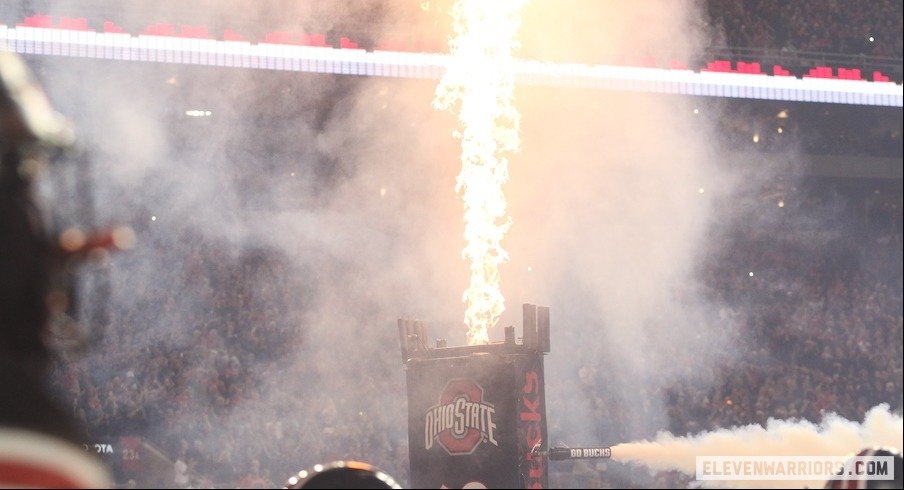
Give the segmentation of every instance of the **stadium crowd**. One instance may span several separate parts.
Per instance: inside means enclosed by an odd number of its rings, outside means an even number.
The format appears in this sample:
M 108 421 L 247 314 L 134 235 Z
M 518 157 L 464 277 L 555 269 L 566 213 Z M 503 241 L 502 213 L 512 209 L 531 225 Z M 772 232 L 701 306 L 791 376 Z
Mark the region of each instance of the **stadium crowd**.
M 795 51 L 852 54 L 901 59 L 902 55 L 902 4 L 893 0 L 872 0 L 867 9 L 861 4 L 839 0 L 797 0 L 789 2 L 774 0 L 708 0 L 706 5 L 713 25 L 722 26 L 725 36 L 725 46 L 776 49 Z
M 132 284 L 135 304 L 114 306 L 101 342 L 91 347 L 91 355 L 67 354 L 55 364 L 55 388 L 68 403 L 74 416 L 89 429 L 90 443 L 110 443 L 119 448 L 120 436 L 138 436 L 172 466 L 163 476 L 152 453 L 141 449 L 143 462 L 122 464 L 118 450 L 110 461 L 121 484 L 132 480 L 145 485 L 190 488 L 272 488 L 296 471 L 324 461 L 368 457 L 395 475 L 400 475 L 408 453 L 404 441 L 375 440 L 374 421 L 349 412 L 328 393 L 302 393 L 280 386 L 288 380 L 310 380 L 317 376 L 313 365 L 301 358 L 284 364 L 281 359 L 304 344 L 303 322 L 286 315 L 285 302 L 303 294 L 304 286 L 290 283 L 279 254 L 257 250 L 236 259 L 225 249 L 186 229 L 178 240 L 165 239 L 158 253 L 182 257 L 177 268 L 154 272 L 162 282 L 150 288 L 142 264 L 120 263 L 127 283 Z M 245 406 L 255 407 L 255 413 L 244 416 L 262 423 L 235 423 L 235 409 Z M 197 318 L 197 323 L 179 332 L 181 324 L 167 324 L 170 319 Z M 384 454 L 374 454 L 374 448 L 383 448 Z
M 880 214 L 891 211 L 891 219 L 878 218 L 885 226 L 842 228 L 798 217 L 820 215 L 838 203 L 838 195 L 789 199 L 790 192 L 785 188 L 786 207 L 776 206 L 775 187 L 757 197 L 765 217 L 744 216 L 726 230 L 721 254 L 704 267 L 701 278 L 706 298 L 720 306 L 719 319 L 738 328 L 731 337 L 737 352 L 720 361 L 705 365 L 706 372 L 687 373 L 680 381 L 657 384 L 647 381 L 634 384 L 651 403 L 638 404 L 619 396 L 616 390 L 631 385 L 631 380 L 621 379 L 619 365 L 603 362 L 579 372 L 577 378 L 590 404 L 592 419 L 600 421 L 597 433 L 601 443 L 611 444 L 656 436 L 631 425 L 634 420 L 656 420 L 658 410 L 666 410 L 670 433 L 682 435 L 751 424 L 765 425 L 768 419 L 820 421 L 826 413 L 836 413 L 850 420 L 861 420 L 868 409 L 883 403 L 899 414 L 904 406 L 902 379 L 902 244 L 900 204 L 884 206 Z M 617 462 L 596 463 L 570 463 L 558 471 L 562 488 L 617 488 L 626 487 L 687 488 L 694 478 L 677 472 L 663 472 L 651 475 Z M 679 344 L 666 354 L 676 365 L 699 366 L 690 357 L 698 353 Z M 567 413 L 569 408 L 552 399 L 550 413 L 552 423 L 556 413 Z
M 258 250 L 235 261 L 223 250 L 187 232 L 178 243 L 185 260 L 169 273 L 172 289 L 136 289 L 137 304 L 115 309 L 105 335 L 90 356 L 74 356 L 58 361 L 55 370 L 56 387 L 76 417 L 89 428 L 93 443 L 136 435 L 169 457 L 170 470 L 161 484 L 187 488 L 233 486 L 241 488 L 270 488 L 306 464 L 346 458 L 368 458 L 404 481 L 407 476 L 407 443 L 405 435 L 381 434 L 373 428 L 387 422 L 353 413 L 329 394 L 278 389 L 281 379 L 310 380 L 318 374 L 306 362 L 283 362 L 285 354 L 306 344 L 302 322 L 280 317 L 281 305 L 297 292 L 278 254 Z M 764 424 L 768 418 L 819 420 L 826 410 L 856 420 L 879 402 L 902 408 L 902 245 L 900 209 L 882 226 L 860 233 L 846 233 L 790 217 L 825 204 L 811 199 L 782 208 L 761 197 L 776 219 L 730 225 L 723 253 L 706 264 L 701 274 L 706 296 L 721 307 L 721 320 L 740 327 L 736 333 L 741 353 L 711 366 L 711 371 L 671 382 L 640 396 L 652 402 L 634 406 L 610 391 L 619 385 L 617 368 L 588 359 L 575 380 L 601 425 L 595 429 L 607 443 L 652 436 L 632 429 L 631 420 L 655 419 L 657 410 L 666 410 L 670 432 L 682 434 L 752 423 Z M 568 463 L 552 469 L 554 486 L 685 485 L 686 477 L 672 472 L 653 475 L 614 463 L 599 465 Z M 188 304 L 208 313 L 183 332 L 140 327 L 150 313 L 165 317 Z M 228 423 L 243 406 L 255 407 L 260 425 Z M 549 400 L 550 433 L 554 435 L 567 409 Z M 142 468 L 121 467 L 117 475 L 121 483 L 149 478 Z M 387 379 L 372 386 L 373 392 L 397 390 Z M 689 354 L 676 345 L 670 356 L 679 364 Z M 262 269 L 269 280 L 264 288 L 254 278 Z M 137 288 L 147 287 L 137 276 L 126 279 Z M 176 292 L 194 291 L 195 298 L 176 298 Z M 125 273 L 141 275 L 141 267 L 132 265 Z
M 183 488 L 235 487 L 264 488 L 282 484 L 290 473 L 315 463 L 348 458 L 365 459 L 407 482 L 407 430 L 387 413 L 366 414 L 335 400 L 328 392 L 281 390 L 280 381 L 314 379 L 320 374 L 305 362 L 288 361 L 307 346 L 304 317 L 285 305 L 304 301 L 307 286 L 284 257 L 272 250 L 259 248 L 235 258 L 233 249 L 186 230 L 152 245 L 156 258 L 127 253 L 113 261 L 118 286 L 130 289 L 129 302 L 112 304 L 103 337 L 88 355 L 67 354 L 54 364 L 54 388 L 76 418 L 88 428 L 91 443 L 138 435 L 168 467 L 163 476 L 149 464 L 153 452 L 144 449 L 142 465 L 126 465 L 116 453 L 112 461 L 118 483 L 136 482 Z M 631 384 L 616 367 L 580 358 L 571 389 L 585 393 L 588 407 L 600 424 L 595 430 L 601 441 L 611 443 L 653 436 L 630 423 L 638 419 L 656 420 L 664 410 L 668 430 L 681 434 L 767 421 L 768 417 L 818 420 L 827 409 L 854 420 L 880 402 L 902 410 L 902 243 L 900 207 L 876 227 L 871 219 L 848 219 L 854 230 L 834 228 L 825 220 L 795 219 L 816 214 L 830 203 L 810 197 L 780 208 L 769 198 L 758 196 L 775 220 L 740 219 L 725 228 L 723 253 L 710 259 L 699 273 L 704 296 L 719 307 L 722 322 L 743 327 L 733 333 L 739 353 L 711 366 L 709 371 L 666 383 L 637 397 L 651 401 L 637 405 L 621 399 L 615 389 Z M 883 9 L 862 9 L 857 3 L 840 1 L 710 0 L 707 4 L 714 22 L 723 22 L 728 45 L 901 57 L 901 2 L 875 0 Z M 792 108 L 790 120 L 776 121 L 776 109 L 751 117 L 745 112 L 721 125 L 751 149 L 784 149 L 777 133 L 808 147 L 901 158 L 900 123 L 872 138 L 858 134 L 845 140 L 817 125 L 810 129 Z M 565 463 L 552 469 L 551 483 L 558 487 L 687 486 L 687 477 L 670 471 L 652 475 L 638 468 L 611 463 Z M 550 434 L 555 434 L 568 412 L 549 399 Z M 372 377 L 371 393 L 398 392 L 397 379 Z M 246 407 L 254 407 L 257 425 L 229 423 Z M 669 356 L 678 364 L 690 354 L 676 344 Z M 759 123 L 763 128 L 763 144 L 750 143 Z M 400 433 L 381 433 L 373 428 L 399 424 Z M 141 279 L 152 273 L 159 280 L 152 284 Z
M 720 120 L 721 133 L 731 147 L 740 151 L 755 153 L 803 152 L 812 155 L 848 155 L 861 157 L 901 158 L 903 149 L 900 121 L 900 113 L 876 108 L 853 107 L 840 105 L 832 106 L 784 102 L 750 102 L 738 101 L 725 111 Z

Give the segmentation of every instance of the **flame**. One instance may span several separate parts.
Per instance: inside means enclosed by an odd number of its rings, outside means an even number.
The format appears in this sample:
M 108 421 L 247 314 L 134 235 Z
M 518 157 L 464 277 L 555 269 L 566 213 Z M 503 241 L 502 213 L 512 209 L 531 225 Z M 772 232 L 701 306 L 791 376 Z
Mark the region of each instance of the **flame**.
M 505 307 L 500 285 L 499 266 L 508 260 L 508 255 L 500 243 L 512 223 L 507 214 L 503 186 L 509 179 L 507 154 L 516 152 L 520 145 L 519 131 L 520 116 L 513 104 L 514 80 L 514 63 L 513 52 L 518 46 L 516 34 L 520 24 L 520 13 L 526 0 L 458 0 L 453 7 L 453 34 L 449 41 L 450 57 L 446 72 L 436 90 L 433 106 L 439 110 L 457 111 L 460 128 L 452 133 L 461 143 L 461 170 L 456 182 L 456 192 L 463 201 L 466 245 L 462 251 L 463 258 L 470 262 L 470 283 L 462 297 L 467 306 L 464 321 L 468 329 L 468 343 L 472 345 L 489 343 L 489 329 L 497 323 Z

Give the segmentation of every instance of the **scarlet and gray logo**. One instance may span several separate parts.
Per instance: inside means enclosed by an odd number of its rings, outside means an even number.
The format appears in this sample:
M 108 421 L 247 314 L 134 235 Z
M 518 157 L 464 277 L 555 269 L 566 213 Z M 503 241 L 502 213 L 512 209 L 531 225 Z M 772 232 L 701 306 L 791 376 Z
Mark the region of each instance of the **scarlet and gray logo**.
M 440 395 L 438 404 L 427 410 L 425 424 L 425 449 L 430 450 L 436 441 L 451 455 L 470 455 L 484 440 L 498 447 L 495 435 L 496 424 L 494 422 L 495 409 L 493 405 L 483 401 L 484 391 L 480 385 L 469 379 L 453 379 L 448 382 Z

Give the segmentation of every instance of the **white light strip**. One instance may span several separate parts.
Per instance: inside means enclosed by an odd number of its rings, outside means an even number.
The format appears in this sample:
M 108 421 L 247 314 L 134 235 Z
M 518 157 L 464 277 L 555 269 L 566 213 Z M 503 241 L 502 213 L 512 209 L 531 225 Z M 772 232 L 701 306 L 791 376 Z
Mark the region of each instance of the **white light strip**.
M 141 35 L 28 27 L 11 28 L 0 25 L 0 47 L 23 54 L 52 55 L 92 58 L 339 74 L 410 78 L 441 79 L 448 57 L 443 54 L 417 53 L 303 46 Z M 653 68 L 551 63 L 536 61 L 520 61 L 517 66 L 519 82 L 528 84 L 721 97 L 902 107 L 904 100 L 903 86 L 890 82 L 873 82 L 837 79 L 804 78 L 713 72 L 699 72 Z

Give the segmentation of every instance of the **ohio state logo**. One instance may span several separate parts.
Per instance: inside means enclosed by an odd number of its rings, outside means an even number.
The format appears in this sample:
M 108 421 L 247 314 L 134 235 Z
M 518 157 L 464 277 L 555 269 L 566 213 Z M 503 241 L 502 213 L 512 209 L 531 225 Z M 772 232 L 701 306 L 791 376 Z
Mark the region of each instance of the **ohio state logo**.
M 483 441 L 498 446 L 495 434 L 496 425 L 494 421 L 495 409 L 493 405 L 483 401 L 484 392 L 482 387 L 471 379 L 454 379 L 449 381 L 441 393 L 438 404 L 427 410 L 425 421 L 425 449 L 430 450 L 436 441 L 451 455 L 470 455 Z

